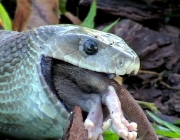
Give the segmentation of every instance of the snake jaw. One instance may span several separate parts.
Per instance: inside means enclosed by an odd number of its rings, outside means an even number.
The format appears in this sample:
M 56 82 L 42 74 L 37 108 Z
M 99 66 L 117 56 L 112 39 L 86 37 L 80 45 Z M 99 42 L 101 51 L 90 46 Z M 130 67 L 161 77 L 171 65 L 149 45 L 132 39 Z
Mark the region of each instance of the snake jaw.
M 137 75 L 136 74 L 138 73 L 140 66 L 140 62 L 138 56 L 132 58 L 128 57 L 130 58 L 120 58 L 120 60 L 117 56 L 117 61 L 115 65 L 116 66 L 115 69 L 115 74 L 118 75 L 133 74 Z
M 133 64 L 132 62 L 131 64 L 127 69 L 126 74 L 135 74 L 135 76 L 138 72 L 140 67 L 140 62 L 138 57 L 137 56 L 134 60 Z

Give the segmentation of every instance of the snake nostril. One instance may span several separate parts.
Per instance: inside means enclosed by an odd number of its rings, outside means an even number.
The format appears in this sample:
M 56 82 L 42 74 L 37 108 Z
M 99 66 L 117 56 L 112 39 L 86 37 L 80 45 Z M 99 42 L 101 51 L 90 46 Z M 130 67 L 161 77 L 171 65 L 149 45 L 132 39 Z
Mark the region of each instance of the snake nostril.
M 123 64 L 124 63 L 119 63 L 118 65 L 117 63 L 117 68 L 121 68 Z
M 121 60 L 117 63 L 117 68 L 121 68 L 123 65 L 123 59 L 119 59 Z

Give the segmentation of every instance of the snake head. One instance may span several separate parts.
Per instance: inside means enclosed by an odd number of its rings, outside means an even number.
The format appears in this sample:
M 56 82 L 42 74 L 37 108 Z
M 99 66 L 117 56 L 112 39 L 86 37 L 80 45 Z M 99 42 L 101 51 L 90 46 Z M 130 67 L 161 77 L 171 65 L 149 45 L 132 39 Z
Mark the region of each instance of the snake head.
M 121 75 L 128 74 L 132 73 L 137 74 L 140 66 L 140 62 L 138 57 L 134 51 L 125 43 L 123 39 L 117 36 L 112 34 L 99 31 L 85 27 L 74 25 L 58 25 L 56 26 L 44 26 L 33 31 L 32 34 L 33 39 L 32 40 L 41 50 L 42 54 L 56 59 L 61 60 L 82 68 L 98 72 L 102 72 L 104 73 Z
M 1 51 L 0 56 L 0 100 L 1 105 L 0 110 L 1 126 L 0 133 L 2 132 L 8 135 L 24 139 L 37 139 L 62 138 L 70 126 L 72 114 L 67 108 L 64 102 L 71 103 L 72 106 L 79 104 L 81 104 L 81 102 L 73 102 L 75 96 L 78 99 L 83 99 L 78 97 L 84 95 L 83 90 L 85 89 L 79 89 L 79 85 L 75 85 L 76 90 L 70 90 L 64 91 L 63 97 L 56 92 L 60 86 L 64 86 L 60 90 L 61 93 L 65 86 L 68 86 L 67 89 L 71 88 L 70 84 L 65 84 L 66 77 L 60 85 L 55 88 L 55 84 L 58 84 L 52 80 L 54 69 L 52 68 L 55 63 L 55 59 L 64 61 L 78 67 L 79 69 L 88 70 L 92 72 L 104 75 L 109 74 L 116 74 L 121 75 L 133 73 L 137 73 L 139 66 L 139 59 L 133 50 L 120 38 L 112 34 L 106 33 L 80 26 L 72 25 L 51 25 L 49 26 L 44 26 L 24 32 L 0 31 L 1 36 L 0 41 L 0 47 Z M 91 109 L 97 109 L 93 102 L 95 101 L 99 110 L 94 110 L 98 114 L 101 107 L 101 99 L 100 94 L 105 92 L 106 86 L 102 86 L 103 92 L 98 92 L 101 90 L 91 90 L 87 93 L 101 93 L 94 96 L 82 101 L 82 105 L 85 111 L 90 111 L 95 112 Z M 97 87 L 99 89 L 97 76 L 94 76 L 95 84 L 90 84 L 92 88 Z M 57 74 L 62 77 L 56 79 L 60 81 L 67 72 L 66 70 L 64 74 Z M 92 99 L 92 107 L 89 107 L 88 99 Z M 88 72 L 86 82 L 90 81 Z M 71 94 L 74 91 L 77 96 Z M 68 82 L 73 82 L 70 78 Z M 102 126 L 100 122 L 98 126 Z M 66 100 L 64 95 L 67 95 Z

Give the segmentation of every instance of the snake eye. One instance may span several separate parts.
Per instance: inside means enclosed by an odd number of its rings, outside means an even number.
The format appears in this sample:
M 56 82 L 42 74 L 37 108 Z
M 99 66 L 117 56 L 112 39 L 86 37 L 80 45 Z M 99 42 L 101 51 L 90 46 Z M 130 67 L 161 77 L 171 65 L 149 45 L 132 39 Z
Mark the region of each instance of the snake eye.
M 96 42 L 92 40 L 87 40 L 84 44 L 83 48 L 86 53 L 86 54 L 91 55 L 92 55 L 98 52 L 98 46 Z

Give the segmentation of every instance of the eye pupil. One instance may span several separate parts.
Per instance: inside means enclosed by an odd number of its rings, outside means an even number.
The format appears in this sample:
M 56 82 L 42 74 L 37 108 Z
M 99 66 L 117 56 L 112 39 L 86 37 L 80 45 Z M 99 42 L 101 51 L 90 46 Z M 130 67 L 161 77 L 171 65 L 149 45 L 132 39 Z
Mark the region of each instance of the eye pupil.
M 84 45 L 84 51 L 87 53 L 85 54 L 92 55 L 98 52 L 98 47 L 96 42 L 92 40 L 87 40 Z
M 93 45 L 95 44 L 89 44 L 91 45 L 87 46 L 87 50 L 90 51 L 94 50 L 95 48 L 96 50 L 96 46 Z

